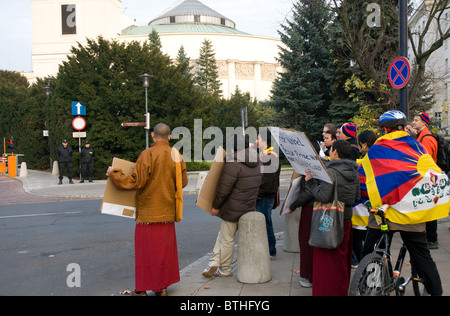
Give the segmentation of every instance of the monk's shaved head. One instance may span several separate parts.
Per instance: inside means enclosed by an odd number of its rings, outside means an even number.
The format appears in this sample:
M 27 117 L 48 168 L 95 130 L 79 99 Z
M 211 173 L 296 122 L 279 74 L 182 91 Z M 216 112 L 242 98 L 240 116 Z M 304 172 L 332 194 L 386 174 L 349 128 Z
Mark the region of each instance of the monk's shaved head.
M 155 126 L 153 131 L 154 135 L 155 138 L 168 139 L 171 132 L 170 127 L 166 124 L 164 123 L 160 123 Z

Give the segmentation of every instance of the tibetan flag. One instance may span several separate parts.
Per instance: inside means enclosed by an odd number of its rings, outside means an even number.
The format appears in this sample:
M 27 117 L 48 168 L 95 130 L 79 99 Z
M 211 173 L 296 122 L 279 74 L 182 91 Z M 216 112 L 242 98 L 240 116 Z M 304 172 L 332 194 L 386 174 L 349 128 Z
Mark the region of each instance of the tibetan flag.
M 366 176 L 363 168 L 361 165 L 361 160 L 357 160 L 357 162 L 360 166 L 358 169 L 360 184 L 360 201 L 356 203 L 353 207 L 352 225 L 355 227 L 358 226 L 364 227 L 368 226 L 369 212 L 367 207 L 364 203 L 369 200 L 367 192 L 366 180 Z
M 372 146 L 362 161 L 366 177 L 367 192 L 373 208 L 377 208 L 384 204 L 389 204 L 390 208 L 386 211 L 386 218 L 395 223 L 402 224 L 416 224 L 434 220 L 448 216 L 450 204 L 450 188 L 448 176 L 438 167 L 422 145 L 405 132 L 397 131 L 379 138 L 376 143 Z

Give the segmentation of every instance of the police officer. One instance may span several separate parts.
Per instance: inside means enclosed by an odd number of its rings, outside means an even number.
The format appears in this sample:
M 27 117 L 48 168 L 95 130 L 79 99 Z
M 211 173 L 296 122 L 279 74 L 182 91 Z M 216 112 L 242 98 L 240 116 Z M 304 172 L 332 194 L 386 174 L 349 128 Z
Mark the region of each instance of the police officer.
M 68 140 L 64 139 L 62 141 L 62 145 L 58 148 L 58 152 L 59 174 L 59 183 L 57 184 L 61 185 L 62 183 L 63 176 L 64 172 L 64 169 L 67 169 L 67 175 L 69 179 L 69 183 L 73 185 L 72 176 L 72 154 L 73 150 L 72 150 L 71 146 L 69 146 L 67 141 Z
M 82 149 L 81 154 L 81 179 L 80 183 L 84 183 L 84 179 L 89 178 L 89 182 L 92 182 L 94 157 L 95 153 L 93 147 L 92 149 L 90 143 L 91 142 L 87 141 L 85 143 L 85 147 Z

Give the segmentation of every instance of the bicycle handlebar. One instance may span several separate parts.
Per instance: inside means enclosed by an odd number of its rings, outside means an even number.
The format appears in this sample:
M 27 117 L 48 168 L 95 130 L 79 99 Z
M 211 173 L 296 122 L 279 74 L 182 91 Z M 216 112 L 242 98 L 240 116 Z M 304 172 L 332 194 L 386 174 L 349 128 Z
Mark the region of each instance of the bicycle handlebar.
M 389 230 L 386 222 L 385 215 L 386 210 L 388 209 L 390 205 L 386 204 L 383 205 L 376 209 L 370 209 L 370 212 L 381 217 L 382 222 L 380 226 L 381 230 L 386 232 Z

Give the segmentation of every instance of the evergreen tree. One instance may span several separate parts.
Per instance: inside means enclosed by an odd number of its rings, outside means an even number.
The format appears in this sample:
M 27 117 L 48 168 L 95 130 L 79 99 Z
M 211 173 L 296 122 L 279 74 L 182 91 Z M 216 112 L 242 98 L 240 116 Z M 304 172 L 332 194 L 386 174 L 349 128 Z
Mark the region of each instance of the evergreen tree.
M 54 139 L 58 144 L 62 138 L 71 139 L 71 122 L 73 118 L 70 111 L 70 101 L 79 101 L 87 106 L 87 113 L 86 117 L 88 138 L 96 149 L 96 165 L 95 170 L 97 177 L 103 177 L 105 168 L 110 164 L 113 157 L 135 161 L 144 148 L 145 143 L 144 128 L 121 128 L 122 122 L 144 122 L 145 96 L 140 75 L 147 73 L 153 75 L 148 90 L 148 107 L 151 114 L 151 128 L 160 122 L 167 122 L 171 127 L 184 126 L 190 128 L 193 124 L 192 113 L 199 113 L 196 108 L 202 95 L 194 85 L 192 79 L 184 75 L 179 67 L 173 64 L 169 57 L 153 47 L 148 42 L 140 43 L 135 41 L 128 43 L 120 43 L 116 41 L 108 41 L 100 37 L 97 41 L 89 39 L 86 46 L 72 47 L 72 54 L 60 68 L 49 103 L 51 108 L 50 129 L 56 135 Z M 74 161 L 78 160 L 78 151 L 74 150 Z M 70 140 L 72 147 L 77 148 L 77 142 Z
M 183 45 L 181 45 L 181 47 L 179 49 L 176 60 L 177 62 L 183 70 L 182 70 L 185 75 L 189 75 L 193 67 L 191 66 L 190 65 L 190 58 L 187 56 Z
M 196 74 L 196 79 L 200 87 L 210 93 L 215 93 L 220 95 L 222 92 L 220 88 L 221 84 L 219 80 L 218 68 L 215 57 L 215 53 L 211 41 L 205 39 L 200 50 L 200 55 L 197 61 L 198 68 Z
M 282 41 L 286 47 L 281 49 L 279 61 L 285 70 L 274 83 L 273 94 L 273 101 L 269 103 L 278 113 L 276 120 L 284 122 L 282 126 L 305 132 L 311 139 L 321 139 L 322 127 L 329 119 L 327 112 L 332 100 L 331 81 L 329 69 L 332 65 L 332 56 L 330 52 L 329 36 L 327 32 L 330 15 L 325 6 L 325 0 L 301 0 L 294 4 L 293 17 L 282 26 L 282 31 L 279 32 Z
M 154 49 L 161 50 L 162 46 L 159 35 L 155 29 L 152 29 L 152 31 L 149 35 L 150 49 Z

